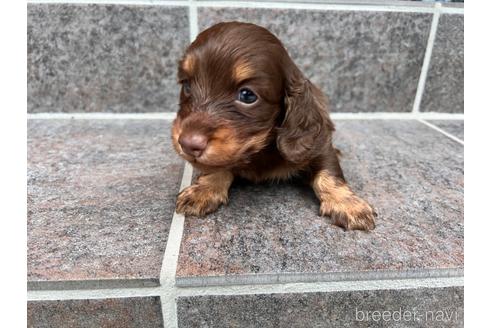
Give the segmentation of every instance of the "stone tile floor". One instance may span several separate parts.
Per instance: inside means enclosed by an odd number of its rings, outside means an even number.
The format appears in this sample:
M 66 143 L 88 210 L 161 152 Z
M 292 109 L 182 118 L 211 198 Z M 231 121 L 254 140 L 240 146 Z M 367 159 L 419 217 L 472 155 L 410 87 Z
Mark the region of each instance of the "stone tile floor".
M 367 319 L 366 312 L 371 311 L 379 311 L 383 309 L 395 309 L 398 314 L 399 308 L 412 309 L 417 316 L 424 315 L 430 309 L 443 309 L 451 316 L 463 310 L 463 289 L 456 287 L 448 288 L 431 288 L 392 290 L 361 291 L 322 293 L 295 293 L 247 295 L 209 296 L 186 297 L 178 299 L 178 315 L 180 327 L 212 327 L 216 328 L 239 327 L 260 327 L 264 328 L 291 327 L 303 328 L 308 327 L 348 327 L 434 327 L 421 320 L 392 326 L 386 322 L 378 324 Z M 463 327 L 463 315 L 455 319 L 452 325 L 447 324 L 446 327 Z M 354 315 L 357 308 L 358 316 Z
M 182 162 L 172 149 L 169 135 L 170 123 L 161 121 L 43 120 L 30 120 L 28 126 L 28 282 L 33 289 L 44 289 L 57 288 L 57 282 L 70 283 L 72 287 L 101 287 L 123 285 L 141 286 L 158 285 L 163 254 L 174 209 L 175 196 L 178 191 L 183 167 Z
M 347 179 L 356 191 L 374 205 L 378 212 L 377 227 L 373 232 L 350 231 L 346 232 L 332 225 L 329 219 L 318 215 L 318 201 L 310 188 L 301 184 L 288 183 L 255 185 L 247 183 L 237 184 L 231 189 L 229 205 L 204 218 L 190 218 L 186 220 L 177 273 L 177 284 L 182 285 L 199 285 L 233 283 L 249 283 L 260 280 L 264 282 L 289 281 L 308 281 L 388 278 L 405 275 L 409 277 L 460 275 L 463 265 L 463 146 L 417 121 L 338 121 L 335 144 L 343 152 L 342 165 Z
M 27 309 L 28 322 L 37 328 L 70 327 L 138 327 L 155 328 L 163 326 L 160 302 L 158 297 L 147 298 L 126 298 L 83 300 L 55 301 L 49 301 L 29 302 Z
M 397 279 L 463 276 L 463 146 L 429 126 L 413 120 L 338 120 L 335 143 L 343 152 L 342 165 L 348 180 L 355 190 L 370 201 L 380 214 L 374 232 L 346 232 L 332 225 L 329 219 L 318 216 L 318 204 L 311 190 L 299 182 L 255 185 L 244 182 L 235 183 L 231 191 L 229 205 L 205 219 L 186 217 L 176 271 L 176 288 L 178 321 L 180 327 L 253 327 L 261 322 L 279 327 L 290 316 L 299 319 L 290 321 L 294 327 L 307 322 L 314 324 L 338 318 L 355 304 L 371 304 L 384 298 L 384 304 L 411 306 L 420 299 L 431 308 L 449 308 L 462 314 L 462 287 L 443 288 L 344 293 L 337 296 L 336 292 L 216 296 L 182 296 L 179 291 L 207 290 L 215 285 L 273 283 Z M 160 307 L 166 307 L 168 287 L 159 285 L 159 276 L 174 209 L 174 202 L 183 174 L 183 164 L 171 148 L 169 134 L 170 122 L 165 120 L 32 120 L 28 120 L 28 289 L 33 293 L 46 291 L 46 297 L 28 302 L 29 327 L 61 327 L 85 318 L 95 326 L 110 327 L 113 318 L 121 318 L 118 327 L 162 327 Z M 96 300 L 56 300 L 56 292 L 87 290 L 99 295 L 97 290 L 129 290 L 146 291 L 148 286 L 156 286 L 146 297 L 100 297 Z M 461 139 L 463 121 L 430 122 Z M 325 312 L 332 298 L 344 300 L 335 310 Z M 461 320 L 457 320 L 450 326 L 461 326 Z M 135 318 L 131 324 L 124 320 L 129 317 Z M 228 316 L 222 316 L 223 309 L 228 309 Z
M 446 132 L 451 134 L 460 139 L 463 141 L 464 139 L 464 122 L 462 121 L 456 121 L 430 120 L 428 122 L 442 129 Z

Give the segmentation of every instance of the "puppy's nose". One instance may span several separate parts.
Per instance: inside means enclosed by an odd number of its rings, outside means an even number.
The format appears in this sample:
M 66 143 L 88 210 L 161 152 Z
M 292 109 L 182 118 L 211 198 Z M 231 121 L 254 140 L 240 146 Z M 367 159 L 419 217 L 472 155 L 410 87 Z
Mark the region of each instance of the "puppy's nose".
M 181 146 L 182 150 L 187 154 L 191 156 L 198 157 L 201 155 L 207 146 L 208 141 L 207 137 L 201 134 L 186 134 L 179 137 L 178 141 Z

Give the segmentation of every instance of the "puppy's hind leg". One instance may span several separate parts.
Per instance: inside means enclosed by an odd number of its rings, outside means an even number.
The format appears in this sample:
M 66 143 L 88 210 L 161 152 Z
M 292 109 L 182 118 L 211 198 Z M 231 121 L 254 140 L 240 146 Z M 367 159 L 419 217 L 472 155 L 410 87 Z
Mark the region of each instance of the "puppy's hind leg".
M 314 174 L 311 184 L 320 202 L 320 214 L 330 216 L 335 225 L 342 227 L 347 230 L 372 230 L 375 226 L 375 218 L 376 214 L 373 208 L 364 200 L 356 195 L 349 187 L 345 181 L 340 170 L 331 170 L 328 168 L 323 168 Z
M 208 174 L 201 175 L 194 184 L 185 189 L 178 195 L 176 207 L 176 212 L 187 215 L 202 216 L 215 211 L 222 204 L 228 203 L 228 190 L 234 178 L 233 174 L 228 171 L 220 171 Z

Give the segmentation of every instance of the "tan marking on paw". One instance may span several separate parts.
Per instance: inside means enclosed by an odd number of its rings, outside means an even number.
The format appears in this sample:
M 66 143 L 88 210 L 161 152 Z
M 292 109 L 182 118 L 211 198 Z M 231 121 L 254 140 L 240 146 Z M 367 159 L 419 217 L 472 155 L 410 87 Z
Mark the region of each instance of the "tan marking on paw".
M 371 230 L 375 228 L 375 218 L 377 215 L 373 207 L 364 200 L 353 193 L 346 183 L 342 180 L 332 176 L 326 171 L 319 171 L 316 175 L 313 181 L 313 188 L 320 201 L 320 214 L 331 217 L 335 225 L 342 227 L 347 230 Z
M 182 214 L 186 215 L 203 216 L 217 210 L 219 206 L 228 202 L 228 190 L 233 180 L 233 176 L 231 172 L 223 171 L 200 176 L 197 180 L 196 183 L 184 189 L 177 197 L 176 212 Z
M 334 224 L 348 230 L 373 230 L 375 227 L 375 221 L 376 213 L 372 207 L 367 202 L 355 196 L 348 201 L 340 203 L 335 203 L 331 201 L 322 201 L 320 207 L 320 214 L 323 215 L 328 216 L 332 219 Z

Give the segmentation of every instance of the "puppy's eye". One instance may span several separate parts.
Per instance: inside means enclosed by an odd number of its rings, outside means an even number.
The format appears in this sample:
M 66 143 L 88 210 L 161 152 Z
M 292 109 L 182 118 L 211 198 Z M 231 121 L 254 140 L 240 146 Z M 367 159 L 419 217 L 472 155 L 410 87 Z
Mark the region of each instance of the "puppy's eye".
M 188 80 L 183 80 L 182 82 L 182 86 L 184 94 L 188 96 L 189 94 L 190 96 L 191 90 L 191 86 Z
M 242 102 L 247 104 L 251 104 L 255 102 L 257 99 L 257 97 L 255 93 L 249 89 L 247 88 L 243 88 L 239 90 L 238 96 L 238 100 Z

